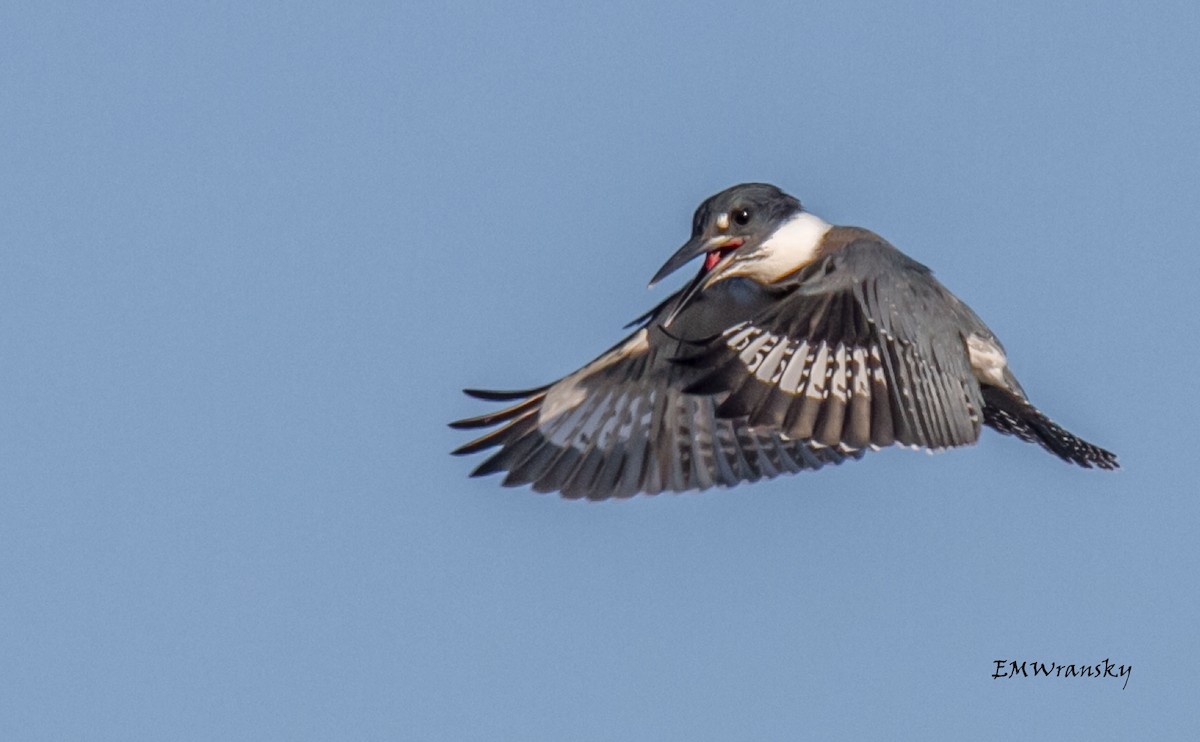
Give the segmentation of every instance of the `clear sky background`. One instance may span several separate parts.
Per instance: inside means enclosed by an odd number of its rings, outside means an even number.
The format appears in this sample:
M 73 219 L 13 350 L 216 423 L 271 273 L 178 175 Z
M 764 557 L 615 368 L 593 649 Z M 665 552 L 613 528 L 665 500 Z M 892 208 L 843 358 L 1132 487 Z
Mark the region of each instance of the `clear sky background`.
M 1197 453 L 1200 165 L 1200 12 L 1194 3 L 944 3 L 606 4 L 502 7 L 494 3 L 215 3 L 6 4 L 0 14 L 0 738 L 7 740 L 627 740 L 1184 738 L 1200 727 Z M 1118 453 L 1125 470 L 1112 475 L 1070 467 L 1035 447 L 985 431 L 981 446 L 932 456 L 892 449 L 842 467 L 724 491 L 597 504 L 569 502 L 466 477 L 474 463 L 446 455 L 467 438 L 444 423 L 488 408 L 459 394 L 461 387 L 525 388 L 577 368 L 622 336 L 620 328 L 685 278 L 648 293 L 647 280 L 688 234 L 692 209 L 709 194 L 746 179 L 778 183 L 827 220 L 872 228 L 933 269 L 999 333 L 1031 398 L 1065 427 Z M 1094 664 L 1107 659 L 1134 667 L 1126 690 L 1115 680 L 991 679 L 996 658 Z

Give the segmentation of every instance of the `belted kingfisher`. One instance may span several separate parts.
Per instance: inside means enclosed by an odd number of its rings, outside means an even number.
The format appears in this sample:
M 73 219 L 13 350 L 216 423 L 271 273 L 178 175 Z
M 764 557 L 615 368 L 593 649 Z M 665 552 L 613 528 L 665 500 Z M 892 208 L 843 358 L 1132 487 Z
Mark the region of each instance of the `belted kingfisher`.
M 1117 469 L 1116 456 L 1067 432 L 1033 406 L 1010 369 L 1003 346 L 974 312 L 933 277 L 931 271 L 867 229 L 829 224 L 803 209 L 799 201 L 772 185 L 747 182 L 711 196 L 694 213 L 691 238 L 657 271 L 651 286 L 694 259 L 704 258 L 698 274 L 683 288 L 631 324 L 633 333 L 584 367 L 546 386 L 513 392 L 465 390 L 467 395 L 486 400 L 516 402 L 503 410 L 451 423 L 454 428 L 500 427 L 452 452 L 464 455 L 499 446 L 471 475 L 507 472 L 502 484 L 594 500 L 732 485 L 860 458 L 864 452 L 894 445 L 937 450 L 976 443 L 983 425 L 1041 446 L 1066 461 L 1088 468 Z

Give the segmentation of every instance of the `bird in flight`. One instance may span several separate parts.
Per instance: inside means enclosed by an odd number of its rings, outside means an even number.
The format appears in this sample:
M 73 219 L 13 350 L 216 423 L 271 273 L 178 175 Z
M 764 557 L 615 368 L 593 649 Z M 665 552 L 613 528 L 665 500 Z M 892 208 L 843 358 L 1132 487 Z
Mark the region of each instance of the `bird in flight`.
M 450 424 L 459 429 L 496 428 L 452 452 L 461 455 L 497 448 L 471 475 L 506 472 L 503 484 L 593 500 L 733 485 L 840 463 L 892 445 L 934 451 L 976 443 L 984 426 L 1038 445 L 1066 461 L 1086 468 L 1117 469 L 1116 456 L 1067 432 L 1034 407 L 1010 369 L 1003 346 L 976 314 L 934 278 L 930 270 L 867 229 L 831 225 L 803 209 L 798 200 L 772 185 L 747 182 L 711 196 L 694 213 L 691 238 L 655 274 L 651 286 L 694 259 L 703 258 L 699 273 L 685 286 L 630 325 L 633 333 L 581 369 L 545 386 L 521 391 L 464 390 L 474 398 L 511 403 L 507 408 Z

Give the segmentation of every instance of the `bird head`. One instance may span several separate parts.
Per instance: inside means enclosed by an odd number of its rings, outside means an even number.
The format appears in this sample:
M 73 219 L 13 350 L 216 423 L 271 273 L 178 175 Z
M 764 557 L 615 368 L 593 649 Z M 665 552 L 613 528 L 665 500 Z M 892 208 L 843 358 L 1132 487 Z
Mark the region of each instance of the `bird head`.
M 698 256 L 705 256 L 701 272 L 710 279 L 704 283 L 710 285 L 726 275 L 734 265 L 760 257 L 765 250 L 771 249 L 770 238 L 779 228 L 802 211 L 800 202 L 773 185 L 758 183 L 747 183 L 731 187 L 706 199 L 695 211 L 691 238 L 668 259 L 651 281 L 651 287 Z
M 650 287 L 697 257 L 704 256 L 700 272 L 686 288 L 670 318 L 676 316 L 696 295 L 719 281 L 736 276 L 744 276 L 764 284 L 769 283 L 802 267 L 817 256 L 820 243 L 830 225 L 803 210 L 799 200 L 770 184 L 747 183 L 731 187 L 706 199 L 695 212 L 691 238 L 671 256 L 652 279 Z

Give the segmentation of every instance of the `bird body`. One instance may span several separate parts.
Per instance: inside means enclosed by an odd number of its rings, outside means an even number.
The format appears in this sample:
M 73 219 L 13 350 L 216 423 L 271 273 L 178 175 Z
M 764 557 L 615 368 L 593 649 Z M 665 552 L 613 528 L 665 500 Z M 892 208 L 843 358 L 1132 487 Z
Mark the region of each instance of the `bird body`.
M 1010 369 L 1004 347 L 972 310 L 937 281 L 930 270 L 866 229 L 831 225 L 802 209 L 800 202 L 771 185 L 750 183 L 732 187 L 707 199 L 695 212 L 691 239 L 667 261 L 650 285 L 698 257 L 705 257 L 697 277 L 638 320 L 631 335 L 582 368 L 547 386 L 520 392 L 466 392 L 474 397 L 517 402 L 497 412 L 452 423 L 457 429 L 501 426 L 454 451 L 460 455 L 500 446 L 473 474 L 507 472 L 503 484 L 592 499 L 726 486 L 839 463 L 894 444 L 932 451 L 976 443 L 983 425 L 1040 445 L 1065 460 L 1086 467 L 1117 469 L 1116 456 L 1068 433 L 1034 408 Z

